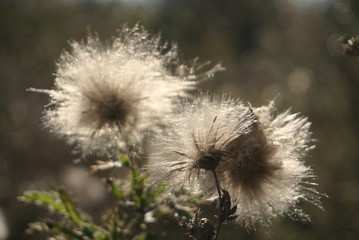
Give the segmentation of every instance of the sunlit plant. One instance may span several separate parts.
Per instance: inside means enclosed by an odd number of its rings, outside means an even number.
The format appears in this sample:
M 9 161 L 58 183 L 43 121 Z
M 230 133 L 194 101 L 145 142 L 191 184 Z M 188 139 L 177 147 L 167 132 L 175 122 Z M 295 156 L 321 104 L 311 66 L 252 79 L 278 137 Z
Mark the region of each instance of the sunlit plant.
M 175 45 L 162 44 L 158 35 L 152 36 L 139 24 L 132 28 L 123 26 L 111 44 L 105 45 L 95 36 L 90 36 L 85 43 L 72 42 L 72 52 L 65 52 L 58 61 L 54 89 L 48 90 L 31 88 L 30 91 L 44 93 L 50 95 L 50 102 L 44 110 L 43 125 L 52 133 L 74 146 L 84 160 L 89 156 L 97 156 L 103 160 L 91 165 L 90 172 L 96 172 L 111 168 L 123 168 L 128 170 L 129 174 L 116 178 L 107 175 L 105 182 L 116 199 L 116 203 L 103 217 L 102 224 L 95 223 L 88 214 L 79 209 L 69 193 L 63 188 L 51 192 L 39 191 L 27 191 L 19 200 L 46 206 L 58 217 L 30 224 L 30 229 L 49 233 L 54 239 L 161 239 L 161 231 L 158 227 L 163 219 L 168 217 L 174 220 L 187 231 L 187 235 L 194 239 L 219 239 L 221 224 L 232 220 L 248 230 L 256 224 L 268 225 L 273 217 L 284 215 L 306 221 L 310 218 L 300 210 L 298 203 L 303 200 L 321 207 L 320 194 L 316 191 L 313 170 L 302 161 L 307 152 L 314 147 L 308 119 L 287 111 L 278 114 L 273 102 L 258 108 L 228 97 L 202 93 L 190 94 L 197 90 L 197 83 L 224 69 L 220 64 L 210 68 L 208 63 L 200 64 L 195 60 L 190 64 L 182 64 L 178 58 Z M 203 217 L 196 204 L 204 201 L 217 202 L 216 224 Z M 143 144 L 149 139 L 151 150 L 147 151 Z

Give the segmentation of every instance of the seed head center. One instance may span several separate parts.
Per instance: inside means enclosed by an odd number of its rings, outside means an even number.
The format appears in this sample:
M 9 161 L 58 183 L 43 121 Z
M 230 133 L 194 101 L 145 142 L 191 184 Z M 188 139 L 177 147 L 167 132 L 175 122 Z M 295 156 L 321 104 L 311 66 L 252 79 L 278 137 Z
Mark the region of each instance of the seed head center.
M 104 122 L 110 125 L 118 124 L 123 125 L 125 125 L 128 118 L 130 111 L 131 113 L 131 108 L 130 104 L 126 101 L 115 96 L 112 96 L 104 101 L 99 103 L 97 107 L 100 117 L 103 121 L 101 122 Z

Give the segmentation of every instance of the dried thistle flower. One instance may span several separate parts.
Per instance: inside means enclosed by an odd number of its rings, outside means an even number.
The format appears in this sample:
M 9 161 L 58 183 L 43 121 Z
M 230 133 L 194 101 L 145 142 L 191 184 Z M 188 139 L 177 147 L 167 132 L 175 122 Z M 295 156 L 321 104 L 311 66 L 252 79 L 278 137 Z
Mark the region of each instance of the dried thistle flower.
M 237 205 L 238 222 L 247 227 L 251 227 L 257 221 L 264 223 L 269 223 L 271 218 L 280 215 L 284 215 L 307 222 L 310 218 L 297 207 L 298 202 L 302 200 L 307 201 L 321 208 L 320 195 L 314 188 L 315 184 L 313 181 L 315 177 L 311 168 L 304 164 L 303 158 L 310 149 L 314 148 L 310 130 L 311 123 L 304 117 L 299 117 L 299 114 L 291 114 L 289 110 L 277 115 L 273 101 L 266 106 L 253 109 L 255 120 L 249 133 L 238 138 L 226 149 L 232 153 L 233 158 L 229 161 L 223 161 L 217 170 L 222 180 L 222 187 L 228 190 Z
M 148 169 L 150 173 L 149 184 L 156 184 L 167 180 L 172 190 L 179 190 L 186 186 L 195 192 L 205 192 L 212 191 L 214 185 L 213 176 L 211 172 L 218 167 L 222 159 L 230 157 L 230 152 L 226 151 L 226 146 L 240 135 L 247 133 L 254 119 L 251 118 L 250 109 L 238 102 L 231 99 L 219 98 L 210 99 L 210 97 L 202 95 L 192 103 L 187 102 L 179 112 L 177 116 L 173 118 L 172 124 L 167 127 L 165 132 L 156 136 L 154 143 L 161 148 L 158 153 L 153 153 L 148 164 Z
M 311 143 L 310 123 L 304 118 L 287 111 L 276 116 L 273 102 L 260 108 L 254 108 L 248 107 L 237 101 L 230 99 L 211 98 L 207 96 L 201 96 L 191 104 L 187 103 L 169 128 L 166 135 L 158 136 L 155 141 L 163 150 L 152 157 L 148 166 L 150 173 L 150 184 L 166 181 L 170 184 L 172 190 L 186 189 L 204 194 L 208 197 L 216 196 L 216 184 L 213 174 L 214 170 L 218 176 L 222 188 L 228 190 L 236 211 L 237 222 L 246 227 L 251 227 L 256 222 L 268 223 L 272 217 L 279 215 L 286 215 L 308 219 L 296 205 L 301 200 L 306 200 L 320 207 L 319 194 L 310 186 L 316 185 L 310 181 L 314 176 L 310 167 L 305 166 L 302 159 L 308 150 L 312 148 Z
M 187 95 L 187 90 L 193 89 L 198 78 L 210 76 L 215 72 L 222 69 L 220 65 L 200 75 L 195 74 L 197 66 L 188 67 L 178 63 L 176 47 L 171 48 L 160 43 L 160 39 L 157 35 L 151 37 L 143 27 L 137 25 L 131 29 L 124 26 L 115 40 L 108 46 L 102 45 L 96 36 L 90 36 L 86 43 L 72 42 L 72 53 L 63 53 L 58 64 L 54 90 L 29 89 L 32 91 L 46 93 L 50 96 L 51 100 L 49 107 L 45 110 L 44 125 L 56 135 L 67 139 L 70 144 L 75 143 L 84 154 L 93 151 L 105 153 L 113 149 L 118 150 L 126 142 L 131 144 L 139 142 L 147 130 L 155 131 L 157 127 L 165 123 L 162 117 L 171 113 L 173 109 L 173 104 L 181 97 Z

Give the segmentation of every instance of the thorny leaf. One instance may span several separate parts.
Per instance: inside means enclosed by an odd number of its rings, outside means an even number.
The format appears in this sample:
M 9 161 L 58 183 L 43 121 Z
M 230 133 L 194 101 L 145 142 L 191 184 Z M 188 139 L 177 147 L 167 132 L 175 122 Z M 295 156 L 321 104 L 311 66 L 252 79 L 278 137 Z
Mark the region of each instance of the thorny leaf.
M 112 194 L 119 200 L 125 200 L 124 192 L 120 189 L 118 187 L 115 182 L 114 182 L 112 178 L 107 178 L 106 181 L 110 186 Z
M 221 223 L 235 219 L 238 216 L 232 214 L 236 213 L 237 207 L 236 205 L 231 208 L 231 198 L 229 192 L 224 189 L 221 189 L 222 193 L 222 197 L 220 205 L 221 211 L 221 213 L 219 217 Z
M 64 189 L 60 189 L 59 191 L 59 195 L 62 202 L 65 207 L 66 210 L 69 215 L 70 219 L 76 224 L 78 224 L 79 223 L 81 219 L 73 202 L 69 195 Z
M 30 203 L 34 203 L 38 205 L 43 205 L 45 206 L 52 211 L 54 211 L 63 214 L 67 214 L 64 206 L 61 201 L 57 192 L 53 191 L 48 192 L 44 191 L 26 191 L 23 196 L 17 198 L 21 201 Z

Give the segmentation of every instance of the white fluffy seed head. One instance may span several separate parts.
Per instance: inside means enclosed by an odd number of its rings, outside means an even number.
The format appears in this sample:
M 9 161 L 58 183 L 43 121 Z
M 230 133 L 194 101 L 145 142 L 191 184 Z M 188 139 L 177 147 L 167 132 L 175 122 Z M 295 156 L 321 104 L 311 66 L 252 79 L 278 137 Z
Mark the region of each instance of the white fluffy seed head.
M 235 201 L 237 205 L 238 222 L 247 227 L 251 227 L 256 222 L 269 223 L 271 218 L 280 215 L 286 215 L 293 218 L 306 221 L 310 218 L 300 210 L 297 205 L 299 201 L 304 200 L 312 203 L 321 208 L 320 200 L 320 194 L 313 188 L 314 182 L 314 176 L 311 168 L 304 164 L 303 159 L 309 149 L 313 149 L 310 127 L 310 122 L 304 117 L 299 117 L 298 114 L 292 114 L 288 111 L 277 115 L 273 101 L 269 105 L 258 108 L 253 108 L 253 112 L 257 121 L 250 133 L 237 139 L 233 144 L 230 151 L 234 152 L 233 157 L 230 161 L 223 161 L 218 170 L 219 173 L 223 180 L 222 187 L 228 190 L 231 196 Z
M 106 153 L 113 150 L 118 151 L 126 143 L 133 144 L 141 141 L 145 132 L 150 131 L 156 131 L 158 127 L 164 124 L 166 119 L 162 117 L 172 113 L 174 104 L 182 97 L 187 95 L 187 91 L 194 88 L 198 79 L 208 76 L 222 69 L 219 64 L 212 69 L 199 75 L 195 75 L 197 64 L 188 67 L 178 63 L 176 48 L 169 49 L 164 45 L 160 45 L 160 40 L 158 36 L 151 37 L 143 27 L 137 25 L 131 29 L 124 26 L 118 36 L 109 46 L 102 45 L 96 36 L 90 36 L 86 43 L 73 42 L 71 53 L 65 52 L 58 63 L 54 90 L 47 90 L 29 89 L 33 91 L 46 93 L 51 97 L 51 102 L 45 111 L 44 125 L 57 135 L 66 139 L 71 144 L 75 143 L 83 153 L 95 152 Z
M 229 144 L 239 136 L 248 133 L 254 121 L 253 115 L 250 109 L 239 102 L 231 99 L 216 97 L 212 98 L 203 94 L 192 103 L 187 102 L 163 134 L 157 136 L 153 143 L 160 148 L 159 152 L 155 152 L 150 159 L 148 166 L 150 173 L 150 183 L 155 184 L 165 180 L 169 182 L 172 190 L 179 190 L 182 188 L 188 188 L 196 192 L 210 192 L 214 190 L 214 185 L 212 180 L 213 176 L 211 172 L 206 170 L 214 170 L 220 164 L 220 160 L 225 159 L 230 157 L 230 153 L 225 149 Z
M 311 134 L 309 130 L 310 124 L 307 119 L 291 113 L 289 111 L 276 115 L 273 102 L 260 108 L 251 108 L 231 99 L 201 96 L 192 103 L 187 103 L 169 128 L 167 134 L 158 136 L 155 142 L 163 150 L 152 156 L 148 166 L 150 173 L 150 184 L 156 184 L 166 180 L 173 190 L 185 189 L 211 197 L 217 196 L 216 187 L 212 171 L 216 171 L 219 178 L 221 187 L 229 191 L 233 204 L 237 205 L 237 222 L 246 227 L 251 227 L 257 222 L 268 223 L 272 217 L 279 215 L 286 215 L 305 220 L 309 219 L 296 205 L 301 200 L 306 200 L 320 207 L 319 193 L 310 186 L 315 185 L 311 181 L 314 176 L 310 167 L 304 165 L 303 158 L 307 151 L 312 148 Z

